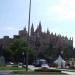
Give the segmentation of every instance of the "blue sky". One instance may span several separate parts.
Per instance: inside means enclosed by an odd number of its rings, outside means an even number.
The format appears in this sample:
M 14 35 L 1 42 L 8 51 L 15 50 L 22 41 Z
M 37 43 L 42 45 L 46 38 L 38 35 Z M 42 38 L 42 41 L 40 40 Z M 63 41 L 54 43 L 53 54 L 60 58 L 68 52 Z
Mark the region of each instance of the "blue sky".
M 42 30 L 46 32 L 47 29 L 49 29 L 49 31 L 54 33 L 54 34 L 56 33 L 57 35 L 60 34 L 63 36 L 67 36 L 68 38 L 73 37 L 74 46 L 75 48 L 75 0 L 32 0 L 31 15 L 31 25 L 33 22 L 35 30 L 36 28 L 39 23 L 40 20 L 42 25 Z M 18 31 L 23 29 L 26 25 L 27 28 L 28 24 L 28 17 L 29 9 L 28 11 L 29 7 L 29 0 L 0 0 L 0 38 L 3 38 L 3 36 L 7 35 L 11 37 L 13 37 L 13 35 L 18 35 Z

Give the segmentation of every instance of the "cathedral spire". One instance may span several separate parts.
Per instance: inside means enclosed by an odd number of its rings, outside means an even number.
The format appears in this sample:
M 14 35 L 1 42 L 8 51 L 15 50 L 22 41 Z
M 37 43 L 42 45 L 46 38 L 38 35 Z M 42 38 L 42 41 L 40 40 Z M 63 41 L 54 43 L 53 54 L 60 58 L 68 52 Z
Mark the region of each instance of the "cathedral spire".
M 47 29 L 47 34 L 50 34 L 48 27 Z
M 26 30 L 26 25 L 24 28 L 25 32 Z
M 39 22 L 38 31 L 41 32 L 42 30 L 41 21 Z
M 34 35 L 34 27 L 32 22 L 31 31 L 31 35 Z

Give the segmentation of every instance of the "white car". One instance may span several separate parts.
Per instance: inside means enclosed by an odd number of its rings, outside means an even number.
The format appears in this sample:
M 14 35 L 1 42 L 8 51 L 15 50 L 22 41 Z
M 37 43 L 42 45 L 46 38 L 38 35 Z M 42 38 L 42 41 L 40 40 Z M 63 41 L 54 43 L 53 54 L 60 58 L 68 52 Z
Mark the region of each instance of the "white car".
M 13 62 L 9 62 L 10 66 L 11 65 L 15 64 Z
M 43 64 L 42 63 L 41 68 L 49 68 L 48 64 Z

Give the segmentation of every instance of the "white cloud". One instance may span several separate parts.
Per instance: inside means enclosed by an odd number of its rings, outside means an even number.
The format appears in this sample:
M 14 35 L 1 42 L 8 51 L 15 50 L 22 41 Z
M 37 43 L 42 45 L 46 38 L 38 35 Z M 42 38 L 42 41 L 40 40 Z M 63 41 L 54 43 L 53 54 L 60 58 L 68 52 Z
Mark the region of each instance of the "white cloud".
M 75 19 L 75 3 L 74 5 L 75 1 L 75 0 L 60 0 L 57 2 L 59 3 L 54 6 L 50 7 L 49 8 L 49 12 L 54 12 L 52 13 L 58 14 L 52 18 L 54 19 L 60 19 L 58 20 L 62 19 L 64 20 L 65 19 Z
M 71 8 L 71 7 L 74 8 L 75 6 L 75 0 L 59 0 L 59 2 L 61 5 L 65 5 L 66 7 L 66 5 Z
M 5 29 L 10 30 L 14 30 L 16 29 L 12 27 L 8 27 Z

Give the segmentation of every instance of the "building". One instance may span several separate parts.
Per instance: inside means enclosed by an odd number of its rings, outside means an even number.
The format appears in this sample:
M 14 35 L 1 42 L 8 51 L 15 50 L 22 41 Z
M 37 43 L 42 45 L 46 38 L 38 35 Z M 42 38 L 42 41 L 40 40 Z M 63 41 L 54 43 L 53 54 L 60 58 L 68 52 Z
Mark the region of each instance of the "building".
M 39 22 L 39 24 L 36 29 L 37 30 L 34 30 L 34 26 L 32 22 L 32 24 L 30 32 L 29 40 L 30 42 L 30 46 L 34 48 L 36 50 L 37 50 L 38 53 L 42 52 L 44 49 L 48 48 L 50 44 L 54 46 L 52 47 L 65 47 L 63 48 L 68 47 L 74 48 L 73 47 L 73 38 L 70 38 L 70 39 L 65 36 L 57 35 L 56 33 L 54 34 L 47 29 L 47 32 L 43 32 L 42 29 L 41 22 Z M 0 45 L 1 43 L 4 47 L 5 46 L 11 42 L 13 41 L 13 39 L 17 38 L 15 39 L 19 38 L 23 38 L 27 39 L 28 33 L 26 29 L 26 27 L 22 30 L 20 30 L 18 35 L 14 35 L 13 38 L 9 38 L 9 36 L 3 36 L 5 37 L 0 39 Z

